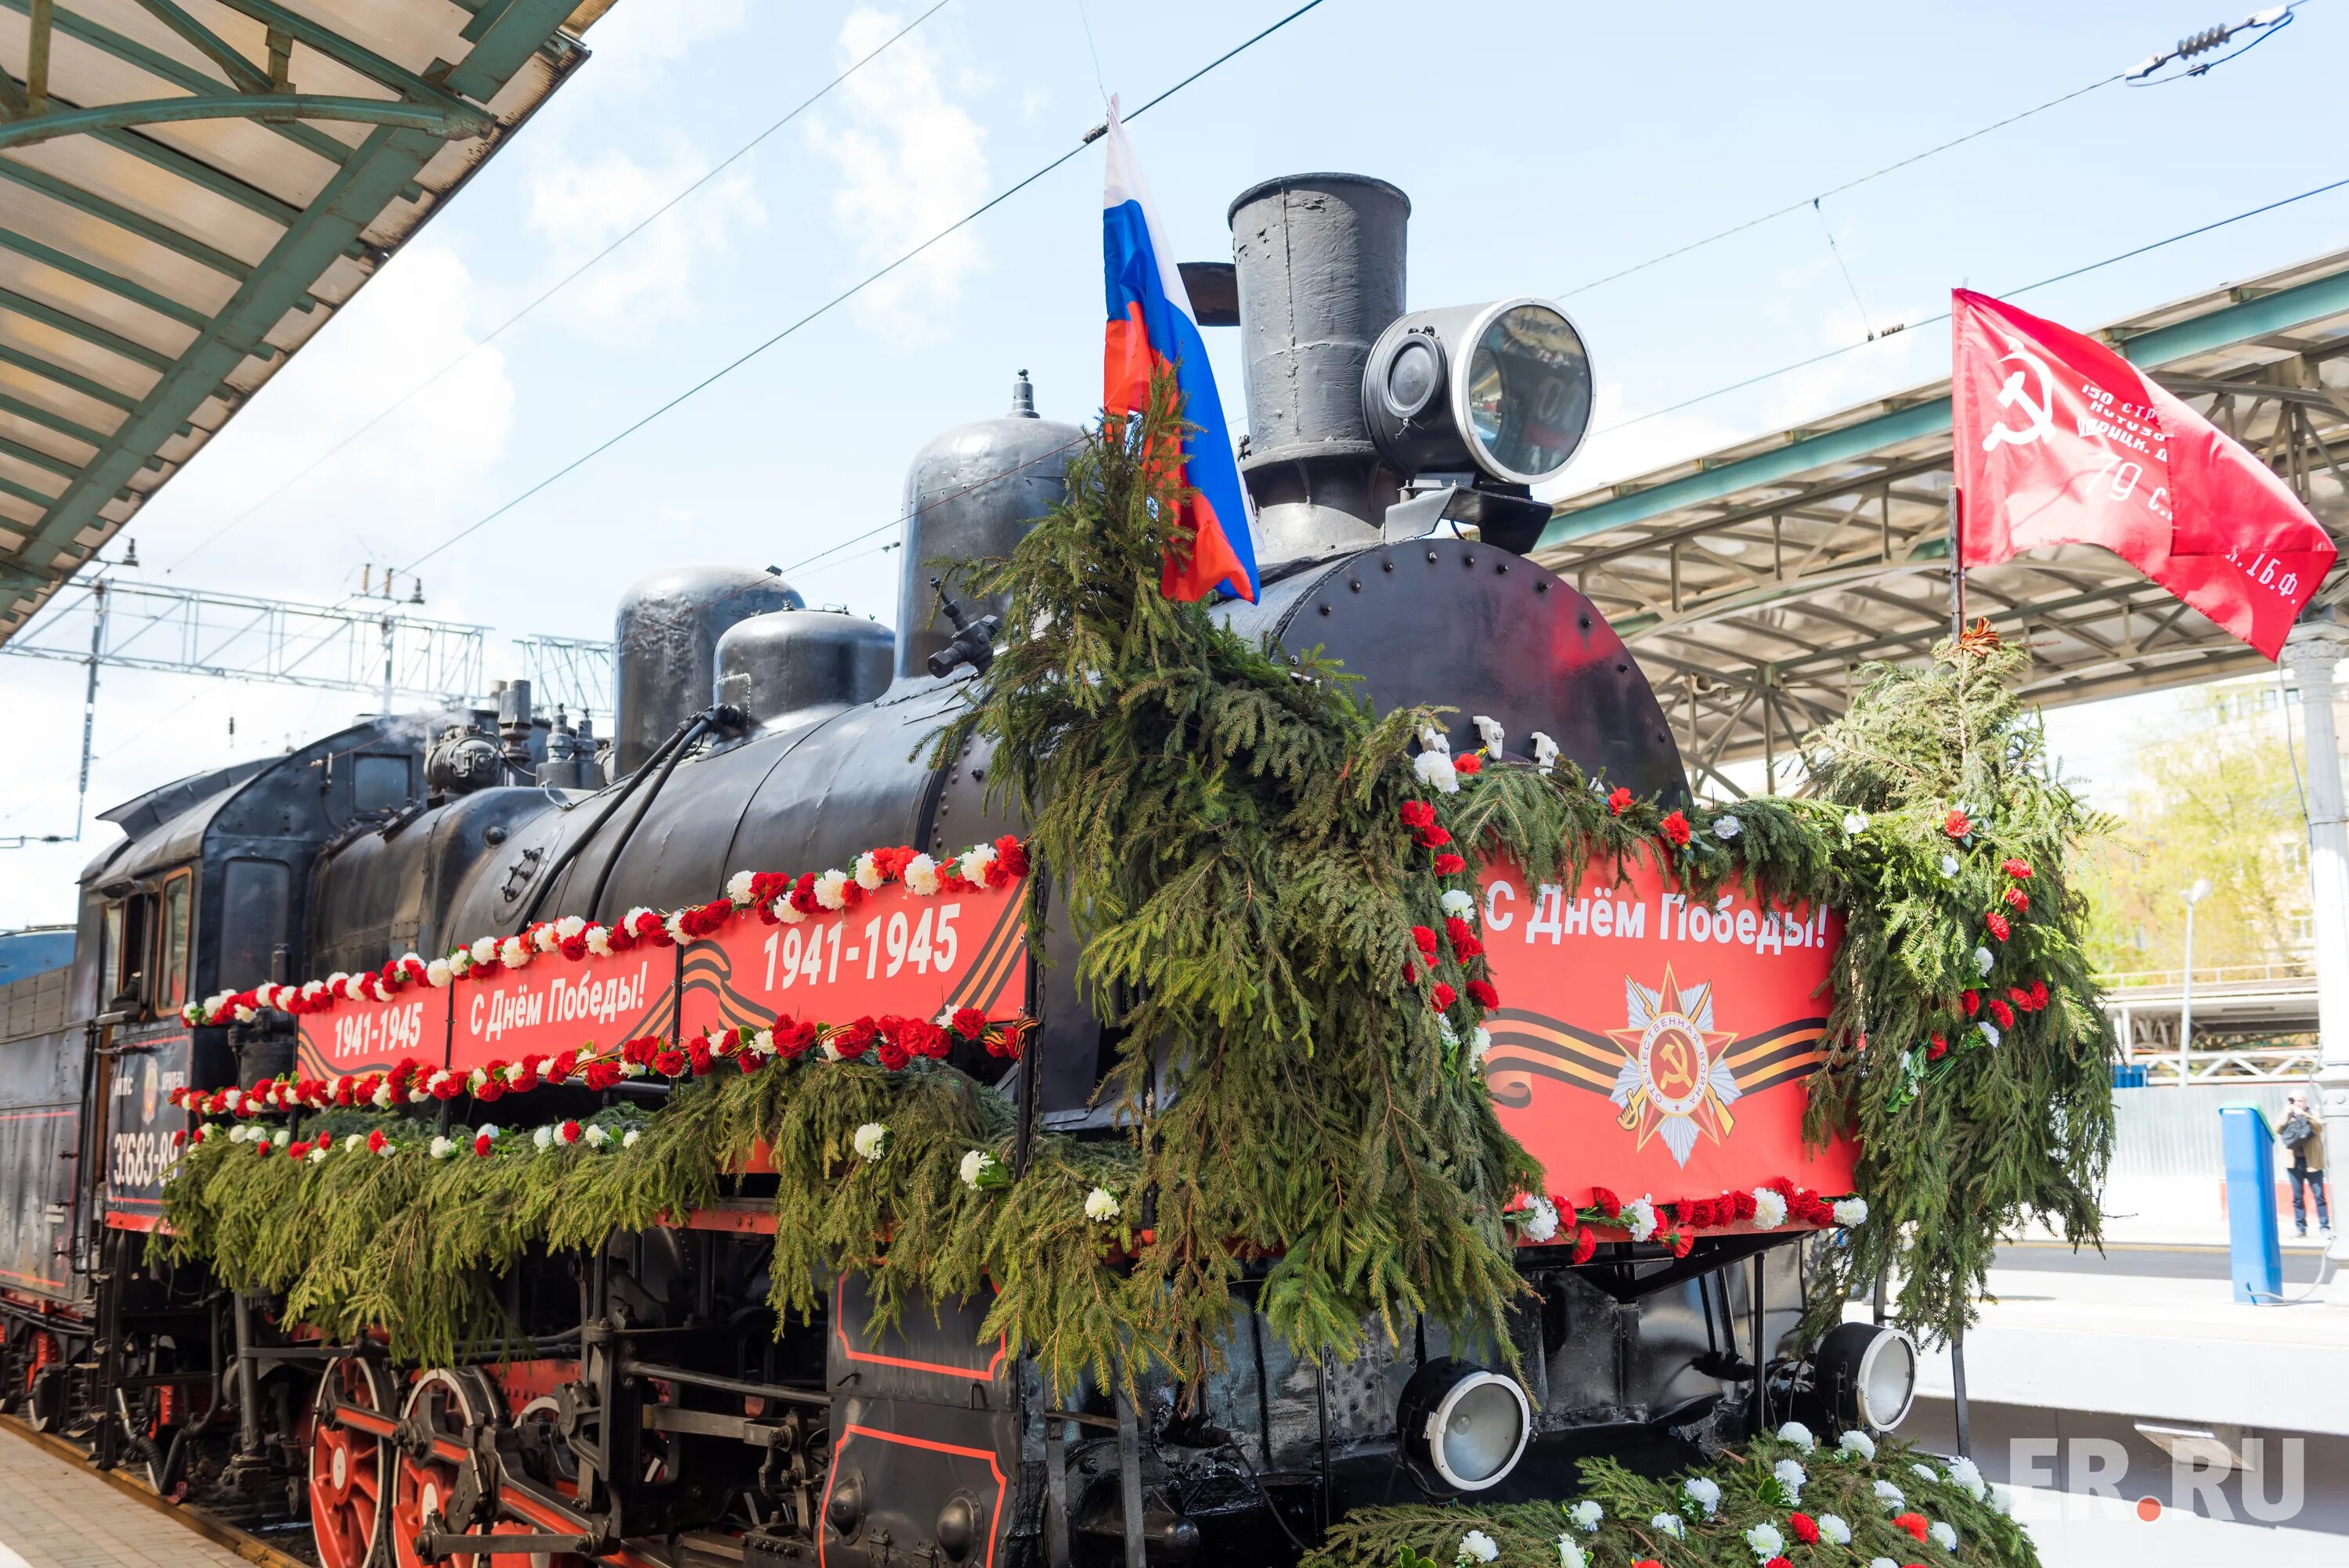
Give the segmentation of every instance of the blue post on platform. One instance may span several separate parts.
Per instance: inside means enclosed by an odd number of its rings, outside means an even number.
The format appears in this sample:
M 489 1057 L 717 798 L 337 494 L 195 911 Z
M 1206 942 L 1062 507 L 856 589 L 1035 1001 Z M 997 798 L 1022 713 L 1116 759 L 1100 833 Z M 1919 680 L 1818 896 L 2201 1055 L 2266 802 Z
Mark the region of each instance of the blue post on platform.
M 2221 1108 L 2230 1241 L 2230 1273 L 2237 1302 L 2276 1301 L 2282 1295 L 2282 1270 L 2275 1188 L 2274 1138 L 2262 1109 L 2252 1103 L 2229 1103 Z

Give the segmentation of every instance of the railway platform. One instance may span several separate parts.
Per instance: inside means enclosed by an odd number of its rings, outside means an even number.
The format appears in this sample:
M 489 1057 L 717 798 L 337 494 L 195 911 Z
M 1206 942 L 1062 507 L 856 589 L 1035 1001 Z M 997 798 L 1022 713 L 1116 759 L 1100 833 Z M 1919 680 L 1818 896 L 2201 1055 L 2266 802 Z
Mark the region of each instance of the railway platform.
M 126 1478 L 108 1478 L 15 1421 L 0 1420 L 0 1568 L 307 1568 L 306 1564 L 252 1537 L 158 1499 Z

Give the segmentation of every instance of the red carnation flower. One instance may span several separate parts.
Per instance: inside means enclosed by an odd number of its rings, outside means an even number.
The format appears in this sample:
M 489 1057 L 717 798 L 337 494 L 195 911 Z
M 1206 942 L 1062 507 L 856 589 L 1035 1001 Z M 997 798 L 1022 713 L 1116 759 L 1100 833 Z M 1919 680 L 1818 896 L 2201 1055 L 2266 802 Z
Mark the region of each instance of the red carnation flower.
M 583 961 L 589 951 L 584 934 L 559 940 L 558 949 L 565 959 L 574 962 Z
M 1632 792 L 1626 787 L 1619 786 L 1607 796 L 1606 802 L 1612 816 L 1619 817 L 1635 803 Z
M 1761 1568 L 1793 1568 L 1790 1561 L 1782 1555 L 1775 1555 L 1763 1564 Z
M 1016 1020 L 986 1034 L 985 1039 L 987 1051 L 990 1056 L 1016 1060 L 1020 1056 L 1026 1029 L 1032 1026 L 1032 1020 Z
M 942 1060 L 948 1054 L 953 1042 L 946 1029 L 927 1020 L 916 1019 L 909 1021 L 905 1033 L 908 1045 L 916 1056 Z
M 1596 1207 L 1608 1218 L 1611 1219 L 1620 1216 L 1621 1206 L 1617 1195 L 1609 1190 L 1602 1187 L 1594 1187 L 1592 1191 L 1591 1206 Z
M 543 1059 L 536 1070 L 543 1081 L 549 1085 L 560 1085 L 567 1079 L 575 1065 L 575 1057 L 569 1050 L 551 1055 Z
M 1980 1011 L 1980 997 L 1978 992 L 1971 988 L 1962 992 L 1961 999 L 1965 1017 L 1973 1018 Z
M 996 864 L 1007 876 L 1014 878 L 1025 876 L 1029 870 L 1029 860 L 1025 846 L 1016 835 L 1004 835 L 994 841 L 998 854 Z
M 1690 824 L 1682 812 L 1676 810 L 1664 817 L 1659 826 L 1663 837 L 1675 847 L 1683 847 L 1689 842 L 1691 835 Z
M 649 1064 L 659 1045 L 657 1037 L 647 1036 L 635 1037 L 624 1042 L 621 1050 L 621 1060 L 630 1064 L 642 1066 Z
M 1927 1520 L 1920 1514 L 1911 1511 L 1906 1511 L 1894 1516 L 1890 1522 L 1897 1528 L 1905 1532 L 1917 1541 L 1922 1542 L 1926 1538 L 1929 1527 Z
M 2013 1011 L 2003 999 L 1992 997 L 1987 1000 L 1988 1008 L 2002 1029 L 2012 1027 L 2014 1017 Z
M 2010 877 L 2021 880 L 2029 880 L 2033 873 L 2030 864 L 2019 859 L 2010 858 L 2002 862 L 2002 870 Z
M 1595 1253 L 1598 1239 L 1596 1233 L 1586 1227 L 1577 1226 L 1573 1243 L 1572 1263 L 1577 1265 L 1588 1264 Z
M 774 1032 L 779 1055 L 786 1059 L 797 1059 L 816 1043 L 819 1034 L 816 1025 L 807 1022 L 794 1022 L 784 1015 L 778 1017 Z
M 1414 924 L 1411 929 L 1412 939 L 1423 956 L 1423 962 L 1433 965 L 1436 957 L 1437 937 L 1433 930 L 1423 925 Z
M 979 1040 L 985 1036 L 987 1019 L 984 1014 L 978 1009 L 966 1006 L 956 1009 L 951 1019 L 951 1026 L 955 1033 L 967 1040 Z
M 1456 853 L 1446 851 L 1436 855 L 1433 868 L 1436 874 L 1446 876 L 1459 873 L 1465 869 L 1465 861 Z
M 567 1119 L 560 1125 L 558 1135 L 561 1140 L 566 1144 L 576 1144 L 582 1137 L 581 1124 L 574 1119 Z
M 605 1057 L 589 1062 L 583 1073 L 583 1081 L 587 1089 L 599 1092 L 609 1089 L 620 1081 L 622 1076 L 620 1065 Z
M 1418 842 L 1423 848 L 1440 849 L 1453 842 L 1453 835 L 1449 830 L 1440 825 L 1431 825 L 1418 830 L 1415 836 Z
M 369 1131 L 367 1140 L 367 1146 L 370 1152 L 380 1153 L 389 1141 L 386 1134 L 380 1128 Z
M 487 1158 L 492 1153 L 493 1140 L 488 1134 L 484 1133 L 476 1136 L 473 1141 L 473 1150 L 478 1157 Z
M 1733 1217 L 1739 1221 L 1753 1220 L 1758 1212 L 1758 1204 L 1750 1190 L 1742 1190 L 1730 1195 L 1728 1199 Z
M 255 1142 L 254 1146 L 256 1157 L 265 1157 L 274 1151 L 274 1145 L 272 1140 L 264 1139 Z
M 688 1068 L 688 1059 L 684 1052 L 674 1047 L 664 1047 L 655 1053 L 651 1065 L 653 1071 L 661 1076 L 674 1078 L 684 1075 Z
M 1435 811 L 1433 804 L 1419 800 L 1407 800 L 1400 806 L 1398 815 L 1403 825 L 1415 830 L 1426 828 L 1435 823 Z
M 875 1056 L 880 1065 L 886 1070 L 894 1072 L 903 1070 L 910 1062 L 912 1054 L 902 1035 L 894 1031 L 881 1033 L 877 1037 Z
M 1480 772 L 1484 764 L 1482 757 L 1475 752 L 1460 756 L 1454 760 L 1454 767 L 1456 773 L 1472 775 Z
M 2029 895 L 2018 887 L 2009 887 L 2002 894 L 2002 901 L 2012 908 L 2019 912 L 2027 912 L 2030 906 Z
M 185 1129 L 173 1131 L 171 1142 L 175 1149 L 184 1147 L 188 1141 L 189 1134 Z
M 833 1031 L 829 1041 L 843 1059 L 854 1059 L 862 1057 L 878 1037 L 878 1027 L 874 1019 L 868 1016 L 860 1017 L 850 1024 Z
M 692 1072 L 697 1076 L 707 1075 L 715 1065 L 711 1050 L 704 1038 L 698 1037 L 688 1042 L 686 1048 L 687 1055 Z
M 2011 924 L 2003 915 L 1992 911 L 1985 914 L 1985 925 L 1994 938 L 2002 942 L 2007 941 L 2011 934 Z
M 1466 982 L 1465 989 L 1469 996 L 1479 1007 L 1488 1011 L 1498 1006 L 1499 998 L 1496 989 L 1488 982 L 1479 979 L 1473 979 Z
M 466 1076 L 450 1071 L 430 1090 L 433 1097 L 444 1100 L 452 1099 L 465 1091 L 467 1085 Z
M 2034 1009 L 2035 1006 L 2032 993 L 2020 985 L 2009 987 L 2006 993 L 2007 998 L 2019 1010 L 2027 1012 Z
M 606 944 L 614 953 L 630 951 L 636 944 L 636 938 L 623 924 L 608 928 L 606 935 Z
M 1936 1033 L 1931 1036 L 1928 1054 L 1928 1060 L 1939 1060 L 1949 1049 L 1947 1039 L 1940 1033 Z
M 1961 840 L 1972 831 L 1972 825 L 1965 811 L 1952 809 L 1946 816 L 1944 825 L 1946 835 L 1953 840 Z
M 525 1092 L 537 1087 L 543 1068 L 550 1058 L 539 1057 L 524 1057 L 517 1064 L 519 1070 L 508 1079 L 509 1092 Z
M 1695 1237 L 1692 1232 L 1679 1231 L 1667 1237 L 1666 1241 L 1674 1257 L 1686 1257 L 1692 1249 Z
M 866 896 L 866 890 L 852 878 L 843 884 L 840 891 L 844 911 L 855 909 Z
M 2034 1010 L 2044 1009 L 2049 1004 L 2051 995 L 2047 983 L 2043 979 L 2033 981 L 2030 988 Z
M 822 912 L 822 906 L 814 895 L 815 874 L 803 872 L 796 880 L 789 895 L 790 904 L 803 914 L 812 915 Z
M 1452 986 L 1445 983 L 1438 982 L 1433 988 L 1432 1002 L 1434 1010 L 1441 1012 L 1448 1010 L 1456 1001 L 1456 994 Z
M 1795 1511 L 1789 1516 L 1788 1522 L 1789 1531 L 1798 1542 L 1806 1544 L 1816 1544 L 1820 1537 L 1819 1526 L 1806 1512 Z

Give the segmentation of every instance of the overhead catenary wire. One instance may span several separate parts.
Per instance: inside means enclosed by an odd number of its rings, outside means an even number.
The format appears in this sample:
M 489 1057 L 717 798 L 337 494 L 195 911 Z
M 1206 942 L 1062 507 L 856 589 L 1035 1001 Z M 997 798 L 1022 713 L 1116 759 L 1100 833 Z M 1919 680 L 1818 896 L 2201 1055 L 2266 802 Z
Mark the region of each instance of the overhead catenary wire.
M 2010 299 L 2065 282 L 2150 253 L 2349 186 L 2347 177 L 2254 207 L 2030 283 L 1996 292 Z M 1891 335 L 1889 327 L 1876 339 L 1847 344 L 1594 429 L 1593 436 L 1619 430 L 1711 400 L 1848 354 Z M 1933 325 L 1950 319 L 1946 310 L 1904 325 L 1901 330 Z
M 505 514 L 823 317 L 1073 160 L 1088 147 L 1095 133 L 1089 132 L 1085 139 L 880 267 L 873 271 L 535 482 L 473 522 L 452 533 L 398 570 L 411 572 Z M 1136 119 L 1234 58 L 1327 2 L 1308 0 L 1124 115 L 1125 121 Z
M 930 5 L 687 185 L 536 295 L 482 336 L 442 364 L 247 508 L 227 521 L 163 569 L 167 575 L 254 516 L 369 433 L 396 412 L 508 331 L 804 113 L 954 1 L 936 0 Z

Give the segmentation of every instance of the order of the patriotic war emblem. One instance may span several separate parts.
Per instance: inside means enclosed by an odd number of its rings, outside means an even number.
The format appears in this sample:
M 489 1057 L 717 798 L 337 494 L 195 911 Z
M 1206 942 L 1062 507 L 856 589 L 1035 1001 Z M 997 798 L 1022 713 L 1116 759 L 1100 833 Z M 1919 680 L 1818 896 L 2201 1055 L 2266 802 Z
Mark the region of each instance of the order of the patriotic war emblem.
M 1636 1133 L 1638 1149 L 1660 1133 L 1678 1164 L 1685 1166 L 1701 1130 L 1717 1142 L 1734 1126 L 1727 1107 L 1744 1092 L 1723 1057 L 1735 1034 L 1714 1028 L 1713 987 L 1709 983 L 1682 986 L 1667 965 L 1661 985 L 1652 990 L 1626 975 L 1627 1026 L 1607 1033 L 1626 1053 L 1609 1097 L 1621 1109 L 1618 1125 Z

